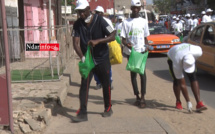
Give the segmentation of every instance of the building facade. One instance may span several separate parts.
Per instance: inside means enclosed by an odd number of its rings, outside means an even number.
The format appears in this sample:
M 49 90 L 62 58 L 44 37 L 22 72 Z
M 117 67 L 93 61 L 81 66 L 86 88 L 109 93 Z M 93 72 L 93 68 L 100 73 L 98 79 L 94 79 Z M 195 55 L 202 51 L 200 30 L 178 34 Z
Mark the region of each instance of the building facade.
M 7 27 L 9 31 L 8 32 L 8 41 L 10 54 L 10 58 L 13 59 L 19 59 L 20 57 L 20 46 L 19 31 L 13 31 L 9 29 L 17 28 L 19 27 L 18 14 L 18 7 L 17 0 L 7 0 L 6 2 L 5 0 L 6 17 L 7 23 Z M 4 52 L 3 54 L 4 49 L 3 40 L 3 34 L 4 33 L 0 32 L 0 39 L 1 37 L 0 46 L 0 57 L 4 57 Z M 2 29 L 2 20 L 0 23 L 0 29 Z M 0 13 L 0 18 L 2 18 L 1 15 Z
M 49 36 L 48 32 L 50 31 L 46 30 L 49 28 L 49 0 L 24 0 L 24 23 L 25 29 L 29 29 L 27 30 L 25 30 L 25 43 L 48 43 L 49 41 Z M 50 53 L 46 52 L 36 51 L 32 52 L 30 51 L 26 51 L 25 53 L 25 57 L 28 58 L 37 58 L 48 57 Z M 51 25 L 53 29 L 56 24 L 56 19 L 55 21 L 56 11 L 55 13 L 56 7 L 56 0 L 52 0 L 51 7 Z M 51 35 L 52 40 L 55 41 L 56 41 L 56 34 L 55 30 L 52 30 Z M 51 54 L 56 55 L 56 51 Z
M 92 11 L 96 9 L 97 6 L 102 6 L 104 8 L 104 12 L 106 13 L 113 14 L 114 6 L 114 0 L 92 0 L 88 0 L 89 3 Z M 115 0 L 116 1 L 118 0 Z
M 187 13 L 194 14 L 192 13 L 196 14 L 200 14 L 201 12 L 201 11 L 205 10 L 206 7 L 207 9 L 207 0 L 172 0 L 172 3 L 171 14 L 183 14 Z

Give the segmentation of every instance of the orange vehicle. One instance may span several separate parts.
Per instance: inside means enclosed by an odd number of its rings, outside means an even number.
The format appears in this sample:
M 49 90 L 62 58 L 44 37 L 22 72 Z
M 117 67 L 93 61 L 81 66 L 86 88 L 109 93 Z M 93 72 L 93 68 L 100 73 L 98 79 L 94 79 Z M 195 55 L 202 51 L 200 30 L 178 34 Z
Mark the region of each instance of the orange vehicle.
M 178 37 L 174 35 L 163 26 L 158 24 L 149 24 L 150 37 L 149 35 L 147 38 L 150 46 L 151 45 L 152 45 L 154 49 L 149 51 L 149 53 L 167 53 L 169 49 L 175 45 L 176 45 L 181 43 L 179 37 Z
M 212 22 L 208 23 L 204 23 L 200 25 L 199 25 L 194 29 L 190 32 L 186 41 L 187 42 L 191 44 L 200 46 L 202 49 L 203 53 L 201 57 L 197 59 L 197 68 L 198 68 L 207 72 L 211 74 L 215 75 L 215 22 Z

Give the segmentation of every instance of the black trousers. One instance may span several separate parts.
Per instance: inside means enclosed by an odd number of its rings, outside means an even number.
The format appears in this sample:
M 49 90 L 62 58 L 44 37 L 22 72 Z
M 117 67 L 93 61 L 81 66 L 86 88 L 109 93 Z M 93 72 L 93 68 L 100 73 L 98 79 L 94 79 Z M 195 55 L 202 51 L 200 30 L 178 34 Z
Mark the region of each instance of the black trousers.
M 112 105 L 111 104 L 111 93 L 109 73 L 110 73 L 110 63 L 109 59 L 107 60 L 106 60 L 102 63 L 98 65 L 95 66 L 95 67 L 90 73 L 86 79 L 82 78 L 81 79 L 81 85 L 79 93 L 80 105 L 80 109 L 79 114 L 87 114 L 87 106 L 89 90 L 90 83 L 92 79 L 93 75 L 94 72 L 98 77 L 103 87 L 103 91 L 104 107 L 106 111 L 109 111 Z
M 138 95 L 139 93 L 137 83 L 137 73 L 133 72 L 130 71 L 131 80 L 133 89 L 134 95 Z M 146 72 L 145 70 L 143 75 L 141 74 L 139 74 L 141 82 L 141 95 L 145 95 L 146 93 Z M 129 60 L 129 55 L 127 55 L 127 59 Z

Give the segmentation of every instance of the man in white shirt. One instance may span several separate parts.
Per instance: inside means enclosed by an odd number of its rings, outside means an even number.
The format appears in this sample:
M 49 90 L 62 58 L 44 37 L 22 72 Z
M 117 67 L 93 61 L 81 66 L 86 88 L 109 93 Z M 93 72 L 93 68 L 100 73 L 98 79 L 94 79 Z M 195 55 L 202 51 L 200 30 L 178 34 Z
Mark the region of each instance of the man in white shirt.
M 171 24 L 171 31 L 174 31 L 174 28 L 173 27 L 176 22 L 176 16 L 173 16 Z
M 199 19 L 199 23 L 200 25 L 203 21 L 203 17 L 204 17 L 206 13 L 207 12 L 203 11 L 201 13 L 201 18 Z
M 192 23 L 192 19 L 190 18 L 190 14 L 187 14 L 186 17 L 187 21 L 186 19 L 185 28 L 184 36 L 187 36 L 190 31 L 191 31 Z
M 111 27 L 112 28 L 114 29 L 113 25 L 111 21 L 111 20 L 105 17 L 104 16 L 104 8 L 101 6 L 97 6 L 95 10 L 95 11 L 98 15 L 103 16 L 103 17 L 106 21 Z
M 123 51 L 127 56 L 128 60 L 131 52 L 131 48 L 133 47 L 135 51 L 143 53 L 147 51 L 147 49 L 144 45 L 148 45 L 147 35 L 148 37 L 150 35 L 148 27 L 148 23 L 147 20 L 139 16 L 139 12 L 141 9 L 141 4 L 140 0 L 132 0 L 131 3 L 131 11 L 132 9 L 131 17 L 123 21 L 121 34 L 122 40 L 123 45 L 125 46 L 123 50 Z M 138 74 L 140 75 L 141 83 L 141 97 L 139 96 L 139 92 L 138 90 L 136 76 L 137 78 L 137 73 L 131 72 L 130 71 L 131 76 L 131 80 L 133 88 L 134 94 L 135 96 L 136 94 L 136 100 L 134 103 L 134 105 L 138 106 L 141 108 L 145 108 L 146 104 L 145 103 L 146 83 L 146 72 L 144 72 L 143 76 L 142 74 Z
M 122 28 L 122 23 L 124 19 L 124 17 L 122 16 L 118 16 L 118 21 L 115 25 L 115 29 L 117 33 L 117 36 L 120 36 Z
M 183 30 L 183 26 L 179 19 L 180 18 L 176 18 L 176 22 L 173 27 L 174 31 L 174 34 L 179 37 L 180 37 L 181 34 Z
M 198 82 L 196 77 L 195 64 L 196 59 L 200 57 L 202 55 L 202 51 L 201 47 L 194 45 L 192 45 L 187 43 L 183 43 L 173 47 L 168 51 L 167 56 L 168 54 L 168 59 L 169 69 L 171 74 L 173 78 L 173 88 L 176 99 L 176 108 L 181 110 L 183 109 L 181 103 L 180 96 L 180 92 L 181 90 L 187 103 L 187 105 L 188 111 L 192 112 L 192 104 L 190 101 L 189 96 L 187 90 L 186 83 L 184 77 L 183 70 L 188 77 L 191 85 L 191 88 L 195 97 L 196 103 L 197 103 L 196 107 L 196 111 L 201 112 L 199 111 L 206 110 L 207 108 L 200 99 L 200 94 Z
M 213 10 L 211 10 L 210 8 L 206 10 L 206 15 L 203 16 L 203 18 L 202 22 L 204 23 L 208 22 L 212 22 L 212 18 L 211 17 Z
M 164 22 L 163 18 L 160 18 L 159 20 L 159 24 L 163 26 L 164 26 Z
M 193 30 L 198 24 L 198 19 L 197 19 L 195 14 L 192 14 L 192 25 L 191 30 Z

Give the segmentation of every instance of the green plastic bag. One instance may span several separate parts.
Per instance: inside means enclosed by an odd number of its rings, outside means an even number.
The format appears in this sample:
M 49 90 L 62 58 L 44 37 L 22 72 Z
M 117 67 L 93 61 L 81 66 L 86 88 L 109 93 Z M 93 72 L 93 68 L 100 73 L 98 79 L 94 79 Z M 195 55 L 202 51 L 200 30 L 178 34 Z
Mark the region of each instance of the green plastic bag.
M 82 77 L 85 79 L 87 78 L 90 72 L 95 66 L 92 56 L 90 51 L 90 47 L 88 44 L 87 51 L 85 54 L 85 62 L 80 61 L 79 64 L 79 71 Z
M 148 51 L 143 54 L 135 51 L 133 48 L 132 46 L 132 48 L 129 59 L 127 64 L 126 69 L 127 70 L 141 74 L 144 74 L 145 68 L 146 63 L 148 55 Z
M 119 36 L 117 36 L 119 35 L 115 36 L 115 41 L 116 39 L 117 43 L 121 44 L 121 40 Z
M 180 36 L 180 41 L 183 42 L 183 35 Z

